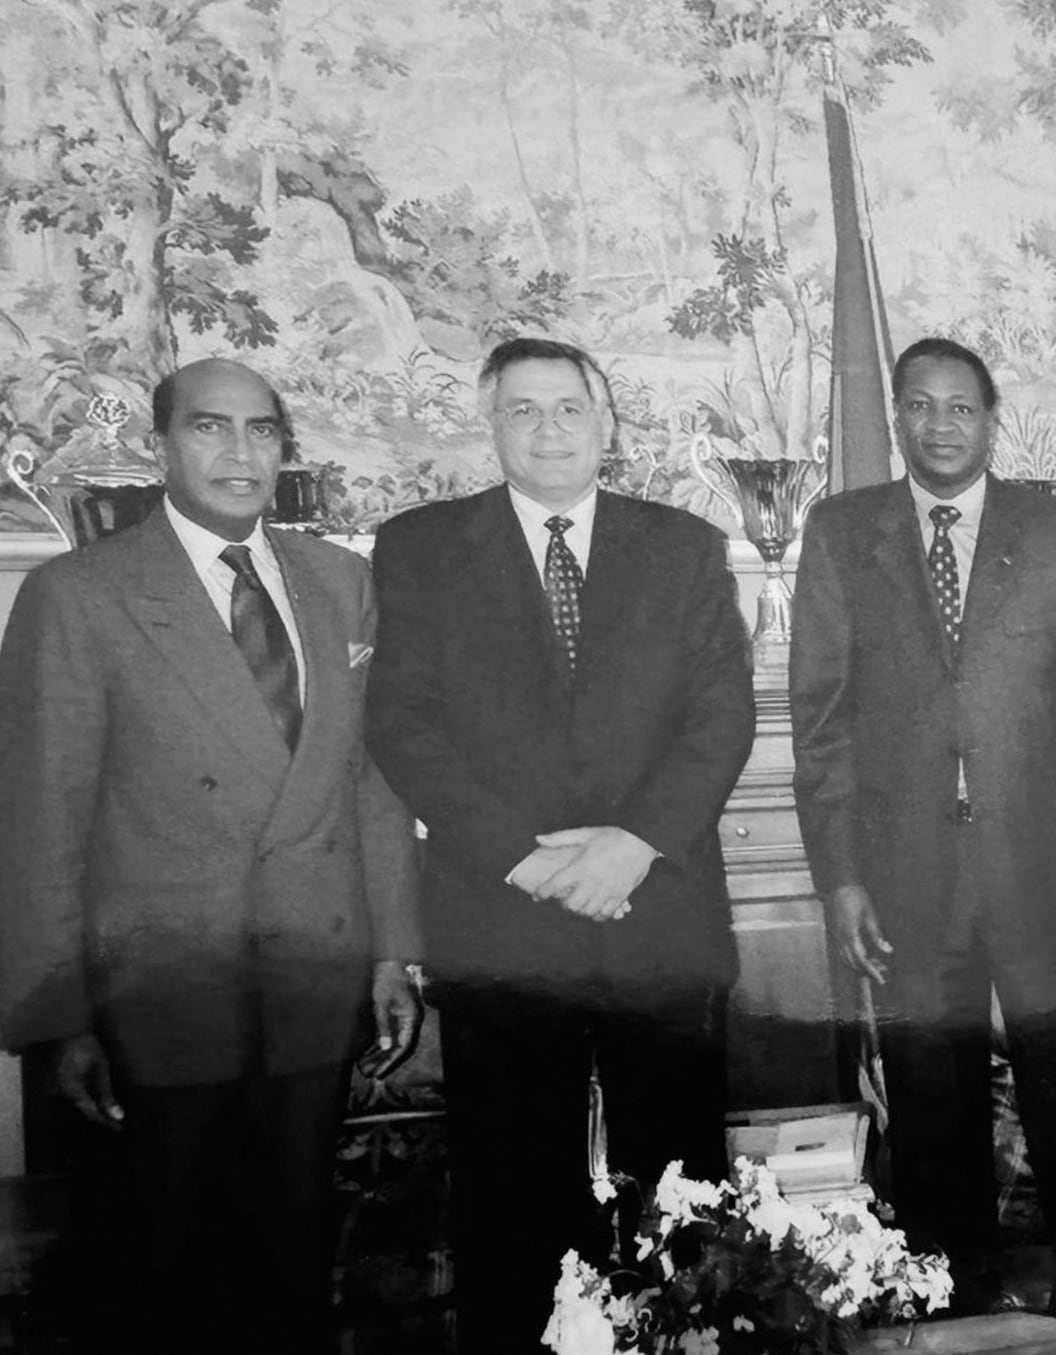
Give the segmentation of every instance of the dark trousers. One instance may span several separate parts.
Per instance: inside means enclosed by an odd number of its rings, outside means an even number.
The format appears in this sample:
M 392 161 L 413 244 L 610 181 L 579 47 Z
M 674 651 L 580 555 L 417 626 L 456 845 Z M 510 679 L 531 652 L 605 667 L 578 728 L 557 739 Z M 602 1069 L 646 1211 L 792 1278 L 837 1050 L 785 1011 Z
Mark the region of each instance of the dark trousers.
M 336 1349 L 330 1323 L 333 1223 L 333 1170 L 337 1132 L 349 1085 L 345 1069 L 329 1068 L 293 1076 L 247 1078 L 236 1083 L 176 1088 L 123 1087 L 119 1095 L 127 1116 L 120 1133 L 83 1125 L 74 1161 L 71 1249 L 77 1351 L 212 1355 L 311 1355 Z
M 594 1260 L 605 1247 L 588 1173 L 588 1088 L 595 1058 L 603 1091 L 610 1168 L 632 1175 L 644 1190 L 654 1183 L 670 1159 L 682 1158 L 688 1175 L 717 1179 L 725 1174 L 724 1114 L 725 1106 L 724 996 L 702 988 L 692 1000 L 635 1011 L 509 994 L 491 1001 L 463 1002 L 441 1012 L 441 1036 L 452 1161 L 458 1355 L 537 1355 L 564 1253 L 572 1247 Z
M 896 1220 L 915 1249 L 942 1249 L 949 1255 L 955 1283 L 953 1310 L 967 1312 L 984 1309 L 1000 1290 L 997 1191 L 994 1168 L 991 1075 L 991 988 L 996 991 L 1003 1015 L 1021 1122 L 1048 1232 L 1056 1242 L 1056 1009 L 1056 975 L 1048 993 L 1026 978 L 1026 969 L 1004 961 L 995 931 L 1002 924 L 989 916 L 984 889 L 985 863 L 977 860 L 972 825 L 963 825 L 958 885 L 946 945 L 928 976 L 923 999 L 911 1016 L 882 1021 L 880 1039 L 890 1116 L 891 1159 Z

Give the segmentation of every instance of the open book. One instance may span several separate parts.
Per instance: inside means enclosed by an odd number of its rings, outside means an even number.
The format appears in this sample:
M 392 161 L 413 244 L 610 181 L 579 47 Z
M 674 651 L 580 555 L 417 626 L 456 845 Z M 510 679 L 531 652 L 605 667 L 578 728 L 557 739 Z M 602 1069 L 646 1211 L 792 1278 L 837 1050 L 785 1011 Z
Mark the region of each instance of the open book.
M 839 1196 L 871 1200 L 874 1192 L 862 1179 L 870 1121 L 869 1106 L 863 1102 L 843 1105 L 828 1105 L 733 1113 L 727 1116 L 727 1147 L 731 1161 L 742 1155 L 766 1164 L 773 1173 L 783 1194 L 797 1200 L 819 1202 Z

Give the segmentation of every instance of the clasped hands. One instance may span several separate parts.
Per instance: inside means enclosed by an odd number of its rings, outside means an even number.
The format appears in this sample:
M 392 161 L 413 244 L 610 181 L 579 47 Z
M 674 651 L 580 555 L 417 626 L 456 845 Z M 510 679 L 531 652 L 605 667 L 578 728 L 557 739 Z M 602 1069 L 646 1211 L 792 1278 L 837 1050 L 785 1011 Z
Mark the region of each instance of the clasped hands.
M 538 847 L 520 862 L 509 875 L 508 882 L 536 899 L 553 899 L 568 911 L 599 922 L 622 919 L 631 911 L 630 894 L 641 884 L 658 853 L 648 844 L 626 830 L 612 825 L 562 830 L 537 836 Z

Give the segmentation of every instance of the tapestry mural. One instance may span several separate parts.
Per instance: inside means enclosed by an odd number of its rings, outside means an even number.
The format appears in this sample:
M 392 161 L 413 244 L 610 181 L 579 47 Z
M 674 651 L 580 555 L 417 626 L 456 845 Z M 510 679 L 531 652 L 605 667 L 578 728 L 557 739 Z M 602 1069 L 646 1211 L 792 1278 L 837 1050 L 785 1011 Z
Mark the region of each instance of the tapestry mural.
M 605 471 L 610 485 L 732 522 L 700 471 L 706 455 L 822 459 L 826 443 L 834 242 L 821 86 L 835 68 L 851 108 L 894 348 L 926 332 L 952 334 L 985 354 L 1006 397 L 1000 459 L 1018 475 L 1056 476 L 1056 156 L 1056 9 L 1050 0 L 384 0 L 0 0 L 0 440 L 45 464 L 81 435 L 92 394 L 120 395 L 133 410 L 118 436 L 142 449 L 152 383 L 175 364 L 215 353 L 240 357 L 268 376 L 290 403 L 303 461 L 322 468 L 332 529 L 369 532 L 383 517 L 422 499 L 470 492 L 496 478 L 486 430 L 475 415 L 474 374 L 490 344 L 516 331 L 546 333 L 588 346 L 608 369 L 621 414 L 621 438 Z M 10 484 L 0 487 L 0 528 L 17 531 L 44 525 Z

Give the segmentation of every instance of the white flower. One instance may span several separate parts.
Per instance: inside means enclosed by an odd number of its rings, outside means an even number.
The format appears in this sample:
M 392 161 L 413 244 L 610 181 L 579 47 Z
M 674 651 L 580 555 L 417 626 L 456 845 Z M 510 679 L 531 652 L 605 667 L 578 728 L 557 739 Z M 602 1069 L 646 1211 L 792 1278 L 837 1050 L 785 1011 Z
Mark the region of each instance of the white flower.
M 691 1331 L 685 1333 L 678 1349 L 682 1351 L 684 1355 L 719 1355 L 720 1349 L 717 1339 L 718 1335 L 717 1329 L 708 1327 L 699 1332 Z
M 777 1196 L 771 1199 L 764 1199 L 759 1203 L 747 1209 L 745 1217 L 755 1231 L 769 1237 L 771 1249 L 776 1251 L 796 1223 L 796 1210 L 783 1198 Z
M 657 1186 L 655 1200 L 656 1209 L 675 1223 L 683 1223 L 699 1216 L 701 1212 L 715 1209 L 722 1204 L 725 1195 L 731 1189 L 726 1181 L 716 1185 L 709 1182 L 698 1182 L 687 1179 L 682 1174 L 682 1161 L 673 1161 L 665 1170 Z
M 561 1276 L 555 1288 L 555 1306 L 541 1340 L 558 1355 L 615 1355 L 615 1338 L 613 1328 L 602 1307 L 610 1291 L 607 1281 L 599 1279 L 598 1273 L 579 1258 L 575 1251 L 569 1251 L 562 1260 Z
M 594 1179 L 592 1183 L 592 1190 L 596 1199 L 600 1204 L 604 1204 L 616 1198 L 618 1193 L 610 1177 L 606 1175 Z
M 923 1303 L 929 1312 L 947 1305 L 953 1288 L 945 1257 L 911 1256 L 902 1231 L 884 1227 L 863 1202 L 840 1198 L 821 1206 L 796 1204 L 783 1196 L 771 1171 L 742 1157 L 734 1164 L 733 1183 L 692 1182 L 683 1176 L 681 1162 L 670 1163 L 659 1182 L 647 1236 L 639 1236 L 639 1261 L 655 1255 L 660 1274 L 658 1287 L 616 1300 L 609 1282 L 571 1252 L 564 1259 L 552 1318 L 542 1339 L 556 1355 L 615 1355 L 615 1341 L 634 1342 L 625 1355 L 640 1355 L 639 1332 L 647 1331 L 669 1355 L 719 1355 L 719 1332 L 711 1328 L 679 1334 L 655 1326 L 664 1310 L 655 1304 L 675 1275 L 671 1252 L 672 1234 L 682 1226 L 704 1218 L 728 1241 L 741 1235 L 745 1224 L 776 1253 L 784 1246 L 797 1260 L 795 1284 L 818 1312 L 841 1318 L 853 1318 L 869 1303 L 890 1320 L 911 1318 Z M 756 1330 L 749 1316 L 734 1317 L 734 1332 Z M 707 1321 L 712 1314 L 698 1305 L 690 1309 L 694 1321 Z M 775 1276 L 784 1269 L 785 1260 L 775 1257 Z M 619 1179 L 594 1183 L 618 1188 Z M 726 1230 L 732 1220 L 736 1232 Z

